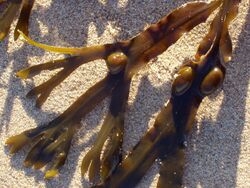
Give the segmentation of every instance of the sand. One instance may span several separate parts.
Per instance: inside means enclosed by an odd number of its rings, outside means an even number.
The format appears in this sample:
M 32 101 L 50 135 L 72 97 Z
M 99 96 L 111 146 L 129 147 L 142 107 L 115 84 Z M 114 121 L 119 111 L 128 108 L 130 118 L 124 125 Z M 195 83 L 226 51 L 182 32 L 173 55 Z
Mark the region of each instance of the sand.
M 82 178 L 80 172 L 81 160 L 92 145 L 100 128 L 108 108 L 109 99 L 105 100 L 81 121 L 82 126 L 74 138 L 66 164 L 61 168 L 59 177 L 49 181 L 44 180 L 42 171 L 25 168 L 22 163 L 29 148 L 24 149 L 13 156 L 9 155 L 9 150 L 5 146 L 6 139 L 10 136 L 50 121 L 61 113 L 85 91 L 104 76 L 107 70 L 103 61 L 96 61 L 80 67 L 76 71 L 51 93 L 52 94 L 40 110 L 35 107 L 35 100 L 26 98 L 26 93 L 33 87 L 39 85 L 55 73 L 47 71 L 31 79 L 23 81 L 14 75 L 17 71 L 28 66 L 43 63 L 50 60 L 64 57 L 55 53 L 50 53 L 28 45 L 19 40 L 14 43 L 13 32 L 0 45 L 0 170 L 0 187 L 88 187 L 89 185 L 87 177 Z M 198 112 L 193 130 L 188 140 L 187 157 L 183 184 L 187 187 L 221 188 L 250 187 L 250 86 L 249 82 L 250 74 L 249 54 L 250 50 L 250 27 L 249 0 L 242 0 L 239 13 L 230 28 L 233 44 L 233 60 L 227 66 L 227 73 L 223 87 L 214 94 L 204 100 Z M 30 23 L 30 37 L 45 44 L 64 46 L 72 46 L 76 47 L 107 43 L 130 38 L 174 9 L 189 0 L 170 1 L 164 0 L 133 1 L 127 0 L 106 0 L 59 1 L 37 0 L 34 6 Z M 153 125 L 155 117 L 164 103 L 170 96 L 171 83 L 176 70 L 186 58 L 192 58 L 201 38 L 206 34 L 209 22 L 196 27 L 192 32 L 185 35 L 174 45 L 153 61 L 133 78 L 127 109 L 125 124 L 124 156 L 137 143 L 147 128 Z M 137 187 L 142 188 L 156 187 L 158 177 L 159 163 L 156 162 L 148 172 Z M 16 22 L 12 26 L 12 32 Z

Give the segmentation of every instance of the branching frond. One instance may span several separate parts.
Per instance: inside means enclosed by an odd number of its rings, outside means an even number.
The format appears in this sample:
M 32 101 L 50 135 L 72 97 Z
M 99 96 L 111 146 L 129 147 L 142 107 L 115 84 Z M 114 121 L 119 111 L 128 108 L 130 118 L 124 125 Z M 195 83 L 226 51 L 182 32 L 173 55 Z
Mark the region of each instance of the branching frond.
M 224 63 L 230 61 L 232 53 L 232 44 L 228 30 L 229 24 L 237 15 L 239 0 L 216 0 L 210 3 L 200 2 L 189 3 L 178 8 L 130 40 L 109 44 L 78 48 L 68 48 L 45 45 L 30 39 L 27 35 L 27 23 L 28 17 L 34 1 L 30 0 L 23 3 L 20 17 L 15 34 L 15 38 L 21 35 L 24 42 L 51 52 L 67 54 L 72 56 L 62 59 L 53 61 L 23 69 L 16 74 L 23 79 L 36 75 L 45 70 L 61 69 L 58 73 L 45 82 L 31 90 L 27 96 L 38 96 L 36 104 L 39 108 L 46 101 L 53 89 L 61 83 L 75 70 L 83 64 L 99 59 L 104 59 L 108 68 L 108 72 L 106 78 L 94 85 L 81 96 L 63 113 L 47 124 L 24 132 L 18 135 L 10 137 L 6 143 L 11 147 L 10 152 L 14 153 L 30 142 L 34 144 L 24 161 L 25 165 L 39 169 L 51 162 L 53 167 L 45 173 L 45 178 L 51 178 L 58 174 L 58 170 L 64 163 L 68 154 L 72 138 L 80 124 L 81 119 L 106 97 L 111 96 L 109 111 L 93 146 L 83 159 L 81 169 L 82 175 L 88 174 L 91 182 L 97 177 L 101 177 L 101 183 L 94 187 L 114 187 L 124 188 L 135 186 L 157 158 L 162 160 L 158 187 L 180 187 L 182 183 L 182 178 L 184 167 L 184 149 L 187 144 L 186 138 L 192 127 L 199 106 L 203 99 L 215 91 L 223 82 L 225 75 Z M 194 61 L 189 61 L 180 68 L 173 82 L 171 96 L 168 102 L 161 110 L 157 117 L 153 126 L 146 133 L 125 159 L 122 162 L 122 148 L 124 129 L 124 120 L 132 77 L 153 58 L 164 52 L 184 34 L 206 20 L 219 6 L 220 10 L 213 20 L 208 33 L 200 43 Z M 14 18 L 13 13 L 20 9 L 21 1 L 15 0 L 5 12 L 7 19 L 0 18 L 0 32 L 0 38 L 5 37 Z

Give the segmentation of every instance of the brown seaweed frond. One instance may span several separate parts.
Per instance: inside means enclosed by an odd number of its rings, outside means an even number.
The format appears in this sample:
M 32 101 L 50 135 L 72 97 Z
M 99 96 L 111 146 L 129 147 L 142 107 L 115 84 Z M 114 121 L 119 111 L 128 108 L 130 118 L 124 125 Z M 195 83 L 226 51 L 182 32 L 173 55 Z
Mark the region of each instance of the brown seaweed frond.
M 70 146 L 72 138 L 78 127 L 80 123 L 81 117 L 83 117 L 105 98 L 110 92 L 117 83 L 117 77 L 109 74 L 102 80 L 92 87 L 75 101 L 66 111 L 46 125 L 40 126 L 36 128 L 26 131 L 18 135 L 10 137 L 6 142 L 6 144 L 10 145 L 11 149 L 10 148 L 11 153 L 15 153 L 25 145 L 29 143 L 33 143 L 34 144 L 27 156 L 24 163 L 25 165 L 30 167 L 34 166 L 35 168 L 39 169 L 46 165 L 46 164 L 54 159 L 52 163 L 52 168 L 46 173 L 45 177 L 48 178 L 54 177 L 57 173 L 58 168 L 63 165 L 68 153 Z
M 18 30 L 22 31 L 26 35 L 28 35 L 29 32 L 28 31 L 29 19 L 33 5 L 35 0 L 3 0 L 1 1 L 0 2 L 0 7 L 2 3 L 3 4 L 6 4 L 6 6 L 5 10 L 1 16 L 0 14 L 0 41 L 2 41 L 7 35 L 9 33 L 10 27 L 15 17 L 19 12 L 20 8 L 21 10 L 16 27 L 14 33 L 14 40 L 17 40 L 18 36 L 19 38 L 19 34 Z
M 220 6 L 221 1 L 217 0 L 210 3 L 200 2 L 189 3 L 176 9 L 141 33 L 129 40 L 108 44 L 89 47 L 73 48 L 56 47 L 42 44 L 34 41 L 28 37 L 23 32 L 19 32 L 27 43 L 49 51 L 72 55 L 67 58 L 29 67 L 18 72 L 17 76 L 24 78 L 37 74 L 45 70 L 51 70 L 62 68 L 56 75 L 52 77 L 46 82 L 32 89 L 27 96 L 37 96 L 37 106 L 41 106 L 49 96 L 52 90 L 57 86 L 76 69 L 83 64 L 98 59 L 104 59 L 108 68 L 108 73 L 105 79 L 99 82 L 93 86 L 70 106 L 66 111 L 46 125 L 33 129 L 24 132 L 7 140 L 7 144 L 13 146 L 11 151 L 15 152 L 27 143 L 36 143 L 28 154 L 25 164 L 39 168 L 45 165 L 55 158 L 55 163 L 52 162 L 52 170 L 47 173 L 46 177 L 51 178 L 57 173 L 57 169 L 62 166 L 66 158 L 70 145 L 71 140 L 82 118 L 107 96 L 111 95 L 111 101 L 108 113 L 95 142 L 94 145 L 83 159 L 81 171 L 83 175 L 88 171 L 91 182 L 96 176 L 101 176 L 102 182 L 113 187 L 124 187 L 128 182 L 128 185 L 135 185 L 157 157 L 165 155 L 164 151 L 172 153 L 172 149 L 178 145 L 180 136 L 179 131 L 176 131 L 176 119 L 171 113 L 176 107 L 175 102 L 171 102 L 162 111 L 157 119 L 154 127 L 148 132 L 130 155 L 121 163 L 121 155 L 124 127 L 124 116 L 128 99 L 131 80 L 134 75 L 153 58 L 157 56 L 166 50 L 180 38 L 184 33 L 188 32 L 199 24 L 205 21 L 214 10 Z M 190 84 L 193 79 L 191 70 L 183 70 L 183 74 L 190 77 L 188 83 L 180 83 L 176 90 L 183 92 L 183 87 Z M 104 142 L 111 140 L 106 148 L 104 148 Z M 104 155 L 101 157 L 102 150 L 104 150 Z
M 185 162 L 185 154 L 184 150 L 187 145 L 187 134 L 191 131 L 196 114 L 200 104 L 204 98 L 214 92 L 223 82 L 225 75 L 225 70 L 224 63 L 230 61 L 232 52 L 232 48 L 228 31 L 228 26 L 237 13 L 239 0 L 224 0 L 219 12 L 212 22 L 210 29 L 207 35 L 202 41 L 197 52 L 195 61 L 190 61 L 182 66 L 179 70 L 173 82 L 172 87 L 171 98 L 161 110 L 157 117 L 153 126 L 146 133 L 125 159 L 120 163 L 111 175 L 107 178 L 105 182 L 93 187 L 98 188 L 104 188 L 113 187 L 117 188 L 134 187 L 140 180 L 156 159 L 161 159 L 160 177 L 157 188 L 174 187 L 182 187 L 182 179 Z

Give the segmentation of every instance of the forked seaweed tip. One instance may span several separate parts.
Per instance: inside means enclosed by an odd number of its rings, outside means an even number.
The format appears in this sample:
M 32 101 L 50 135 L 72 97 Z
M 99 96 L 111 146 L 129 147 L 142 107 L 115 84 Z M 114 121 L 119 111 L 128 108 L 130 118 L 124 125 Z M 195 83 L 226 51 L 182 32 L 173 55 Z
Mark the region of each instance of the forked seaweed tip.
M 29 140 L 27 136 L 23 134 L 19 134 L 19 135 L 9 137 L 6 141 L 5 144 L 9 146 L 10 146 L 10 153 L 13 154 L 15 153 L 25 145 L 28 141 Z
M 52 170 L 48 170 L 45 174 L 44 178 L 48 180 L 49 179 L 51 179 L 58 175 L 58 170 L 56 169 L 50 169 Z
M 0 41 L 1 41 L 5 38 L 6 34 L 4 32 L 0 32 Z
M 29 69 L 23 69 L 19 71 L 16 73 L 16 76 L 22 79 L 27 79 L 28 75 L 29 77 L 29 71 L 30 73 Z

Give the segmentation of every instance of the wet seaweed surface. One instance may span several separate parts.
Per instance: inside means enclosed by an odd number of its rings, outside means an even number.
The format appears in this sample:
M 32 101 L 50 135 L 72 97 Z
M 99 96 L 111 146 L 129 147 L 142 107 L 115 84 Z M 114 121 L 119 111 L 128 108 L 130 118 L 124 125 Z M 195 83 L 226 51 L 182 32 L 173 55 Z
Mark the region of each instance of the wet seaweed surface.
M 28 143 L 38 143 L 33 146 L 25 160 L 25 166 L 33 166 L 37 169 L 41 168 L 54 158 L 52 165 L 46 171 L 45 177 L 50 178 L 58 174 L 58 168 L 62 166 L 67 158 L 73 136 L 82 126 L 81 119 L 107 96 L 111 95 L 109 108 L 105 110 L 104 121 L 98 120 L 102 126 L 99 133 L 94 136 L 91 149 L 86 153 L 81 166 L 82 174 L 88 173 L 90 181 L 98 182 L 99 177 L 104 183 L 98 187 L 118 187 L 135 186 L 155 160 L 159 157 L 161 161 L 160 176 L 158 187 L 167 185 L 176 187 L 181 185 L 184 164 L 184 149 L 188 142 L 186 134 L 190 131 L 196 111 L 203 97 L 209 94 L 222 83 L 225 74 L 224 63 L 230 60 L 231 52 L 227 29 L 229 22 L 232 18 L 225 16 L 226 12 L 233 12 L 229 15 L 236 15 L 236 10 L 229 7 L 237 7 L 238 1 L 224 1 L 218 14 L 212 22 L 210 31 L 201 44 L 196 55 L 196 60 L 187 62 L 181 68 L 173 84 L 169 103 L 158 112 L 159 108 L 167 100 L 162 99 L 162 103 L 154 110 L 158 114 L 150 129 L 129 155 L 121 162 L 124 152 L 122 148 L 124 131 L 126 136 L 126 122 L 124 127 L 125 113 L 127 106 L 132 79 L 137 72 L 144 67 L 146 62 L 160 54 L 181 37 L 183 33 L 190 30 L 201 22 L 205 21 L 212 11 L 220 5 L 219 1 L 213 4 L 197 3 L 190 4 L 185 7 L 192 10 L 187 17 L 187 21 L 179 23 L 178 19 L 182 16 L 181 11 L 185 8 L 176 9 L 175 16 L 165 19 L 170 25 L 161 22 L 132 40 L 119 42 L 87 48 L 57 48 L 46 46 L 31 40 L 24 35 L 26 42 L 45 49 L 69 54 L 73 56 L 25 68 L 17 73 L 19 77 L 24 78 L 38 74 L 44 70 L 60 70 L 47 81 L 35 87 L 29 92 L 28 96 L 37 96 L 36 106 L 41 107 L 53 90 L 68 76 L 85 63 L 102 57 L 106 62 L 102 61 L 99 65 L 106 64 L 110 73 L 102 75 L 103 79 L 89 89 L 83 94 L 64 112 L 49 123 L 45 121 L 42 126 L 26 131 L 7 140 L 7 144 L 12 146 L 10 152 L 15 152 Z M 175 31 L 172 31 L 160 26 L 165 24 Z M 152 92 L 158 89 L 152 86 Z M 171 85 L 166 83 L 161 88 Z M 188 19 L 195 21 L 189 23 Z M 182 118 L 179 114 L 184 114 Z M 210 61 L 214 63 L 205 63 Z

